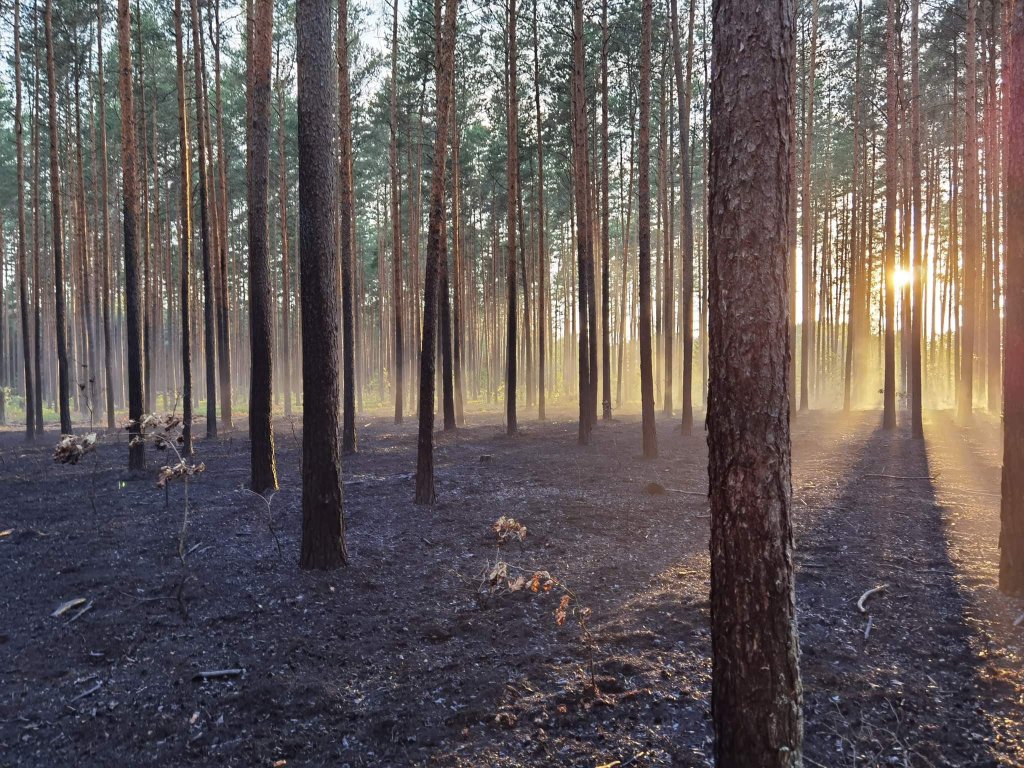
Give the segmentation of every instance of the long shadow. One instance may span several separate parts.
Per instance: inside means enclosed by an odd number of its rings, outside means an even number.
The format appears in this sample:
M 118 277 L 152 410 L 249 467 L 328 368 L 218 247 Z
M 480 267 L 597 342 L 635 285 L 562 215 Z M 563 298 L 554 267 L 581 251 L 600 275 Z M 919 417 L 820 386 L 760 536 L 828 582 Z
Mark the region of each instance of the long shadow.
M 924 442 L 912 439 L 906 427 L 890 433 L 879 429 L 870 434 L 837 495 L 797 521 L 797 593 L 801 637 L 806 725 L 805 749 L 809 765 L 998 765 L 993 745 L 997 738 L 983 709 L 990 697 L 1008 693 L 985 680 L 982 660 L 973 649 L 977 632 L 968 624 L 968 600 L 958 587 Z M 856 603 L 863 593 L 884 586 L 865 600 L 863 613 Z

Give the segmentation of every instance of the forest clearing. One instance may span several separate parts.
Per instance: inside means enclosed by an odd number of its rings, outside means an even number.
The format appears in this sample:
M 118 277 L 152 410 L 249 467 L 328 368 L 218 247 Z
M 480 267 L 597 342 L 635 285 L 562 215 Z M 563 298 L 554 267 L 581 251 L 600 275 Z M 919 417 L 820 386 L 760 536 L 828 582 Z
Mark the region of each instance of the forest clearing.
M 185 563 L 175 554 L 183 507 L 181 487 L 171 491 L 169 506 L 151 483 L 121 482 L 123 440 L 54 475 L 46 448 L 26 449 L 4 439 L 6 524 L 14 529 L 0 541 L 6 564 L 0 738 L 13 765 L 97 764 L 348 765 L 602 765 L 711 765 L 706 446 L 704 436 L 670 435 L 653 463 L 639 457 L 636 417 L 600 425 L 596 444 L 578 451 L 568 413 L 508 438 L 494 413 L 438 444 L 438 486 L 444 497 L 427 517 L 411 502 L 414 434 L 379 417 L 361 424 L 362 450 L 347 465 L 345 492 L 350 569 L 323 575 L 294 569 L 301 518 L 296 438 L 286 423 L 277 423 L 281 489 L 269 503 L 280 555 L 263 506 L 245 491 L 245 432 L 201 444 L 207 471 L 194 482 Z M 880 429 L 878 412 L 813 413 L 797 422 L 793 441 L 796 584 L 804 691 L 807 765 L 1015 766 L 1024 761 L 1024 676 L 1017 601 L 1001 596 L 993 585 L 997 560 L 999 436 L 993 421 L 959 431 L 943 411 L 926 414 L 936 436 L 925 444 Z M 482 586 L 496 557 L 568 583 L 590 611 L 590 648 L 573 621 L 557 626 L 555 594 L 489 594 Z M 527 525 L 525 540 L 499 546 L 491 526 L 503 514 Z M 51 618 L 52 609 L 77 596 L 93 607 L 79 619 Z M 204 670 L 241 669 L 238 677 L 196 680 Z M 861 614 L 856 603 L 866 590 L 885 584 Z M 602 700 L 587 690 L 591 654 Z
M 711 768 L 1024 767 L 1024 0 L 0 0 L 0 767 L 216 766 Z

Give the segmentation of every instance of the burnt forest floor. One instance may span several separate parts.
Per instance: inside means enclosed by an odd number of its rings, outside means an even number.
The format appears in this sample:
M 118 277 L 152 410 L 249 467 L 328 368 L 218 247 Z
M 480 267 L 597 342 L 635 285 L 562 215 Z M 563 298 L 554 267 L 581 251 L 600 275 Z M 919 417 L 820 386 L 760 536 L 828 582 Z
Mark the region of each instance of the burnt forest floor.
M 11 431 L 0 436 L 0 766 L 415 766 L 707 766 L 711 763 L 708 517 L 705 433 L 682 437 L 674 419 L 659 418 L 660 459 L 643 461 L 636 416 L 597 425 L 591 447 L 577 447 L 575 422 L 567 411 L 549 423 L 521 420 L 522 435 L 507 438 L 497 415 L 473 417 L 471 426 L 437 438 L 438 503 L 430 509 L 412 505 L 415 424 L 396 427 L 381 415 L 360 420 L 360 454 L 344 461 L 349 568 L 329 574 L 297 570 L 300 511 L 300 425 L 276 424 L 281 490 L 268 504 L 242 489 L 248 478 L 248 443 L 243 431 L 196 443 L 208 471 L 193 482 L 184 565 L 176 556 L 185 489 L 179 484 L 165 497 L 151 482 L 126 480 L 124 437 L 106 436 L 100 450 L 75 467 L 52 463 L 53 433 L 32 447 Z M 913 441 L 907 428 L 885 434 L 878 413 L 810 412 L 794 420 L 794 500 L 807 766 L 1024 766 L 1024 626 L 1012 626 L 1024 606 L 996 592 L 1000 442 L 998 424 L 982 418 L 970 429 L 957 428 L 948 413 L 928 413 L 926 442 Z M 515 573 L 545 571 L 577 596 L 563 625 L 554 618 L 562 592 L 522 591 L 483 599 L 479 586 L 499 555 Z M 497 548 L 491 525 L 504 514 L 528 526 L 526 541 Z M 200 671 L 242 669 L 241 675 L 202 681 Z M 87 604 L 52 618 L 55 608 L 75 597 Z M 866 600 L 866 616 L 855 605 L 864 591 L 886 585 Z M 591 611 L 585 636 L 573 608 Z M 588 686 L 591 661 L 601 696 Z

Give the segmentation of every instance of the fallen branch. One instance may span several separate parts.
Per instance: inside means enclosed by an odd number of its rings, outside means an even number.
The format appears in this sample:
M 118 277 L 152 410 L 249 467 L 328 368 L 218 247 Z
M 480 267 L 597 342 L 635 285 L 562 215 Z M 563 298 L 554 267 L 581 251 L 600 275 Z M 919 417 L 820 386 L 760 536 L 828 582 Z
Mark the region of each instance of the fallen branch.
M 883 584 L 865 591 L 860 597 L 857 602 L 857 607 L 862 614 L 867 614 L 867 609 L 865 605 L 866 600 L 875 594 L 885 590 L 888 585 Z
M 51 613 L 51 617 L 55 618 L 59 617 L 71 609 L 86 603 L 86 598 L 75 598 L 70 600 L 69 600 L 59 606 Z
M 199 672 L 193 676 L 193 681 L 206 681 L 214 679 L 218 679 L 233 678 L 242 676 L 245 670 L 241 668 L 231 668 L 229 669 L 223 669 L 204 671 Z
M 1018 626 L 1024 623 L 1024 613 L 1022 613 L 1013 621 L 1013 626 Z
M 864 639 L 865 643 L 868 639 L 873 625 L 873 617 L 869 616 L 867 624 L 864 631 Z
M 78 619 L 87 612 L 93 608 L 94 603 L 91 600 L 78 611 L 68 620 L 67 624 L 71 624 Z
M 72 702 L 77 701 L 98 691 L 102 686 L 102 681 L 95 684 L 89 688 L 73 697 L 70 701 Z

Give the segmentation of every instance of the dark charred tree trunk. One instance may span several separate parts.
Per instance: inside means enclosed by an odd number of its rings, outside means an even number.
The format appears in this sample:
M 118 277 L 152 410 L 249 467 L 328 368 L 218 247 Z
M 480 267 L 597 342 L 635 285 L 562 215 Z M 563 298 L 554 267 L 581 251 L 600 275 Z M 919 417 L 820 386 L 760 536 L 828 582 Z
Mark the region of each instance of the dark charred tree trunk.
M 507 191 L 508 195 L 506 281 L 507 314 L 506 319 L 506 424 L 507 434 L 513 435 L 518 432 L 516 405 L 518 329 L 516 262 L 516 242 L 518 190 L 518 124 L 516 8 L 516 0 L 507 0 L 507 154 Z
M 249 425 L 251 448 L 251 491 L 260 494 L 278 488 L 277 482 L 272 411 L 273 353 L 273 301 L 270 278 L 267 209 L 269 176 L 270 105 L 273 11 L 273 0 L 255 0 L 255 20 L 248 82 L 252 92 L 250 143 L 248 150 L 248 201 L 250 336 L 251 365 L 250 370 Z
M 57 116 L 57 88 L 53 36 L 53 0 L 46 0 L 45 30 L 47 65 L 49 124 L 50 190 L 52 213 L 51 227 L 53 239 L 53 280 L 55 292 L 55 318 L 57 351 L 58 383 L 57 395 L 61 434 L 68 434 L 72 432 L 69 397 L 69 383 L 67 329 L 64 271 L 63 217 L 59 151 L 59 126 Z
M 445 210 L 445 181 L 453 83 L 457 0 L 446 0 L 444 17 L 436 51 L 436 132 L 434 147 L 429 209 L 426 269 L 424 287 L 422 336 L 420 355 L 418 444 L 415 499 L 416 504 L 432 504 L 436 498 L 433 467 L 433 435 L 435 400 L 435 366 L 437 342 L 437 312 L 440 263 L 444 250 L 442 242 Z
M 353 280 L 353 227 L 354 195 L 352 160 L 352 111 L 350 98 L 347 18 L 348 0 L 339 0 L 337 53 L 338 71 L 339 163 L 339 203 L 341 264 L 343 347 L 343 422 L 342 451 L 345 456 L 355 454 L 357 450 L 355 423 L 355 338 Z
M 590 206 L 590 185 L 588 169 L 588 155 L 585 64 L 584 51 L 583 0 L 574 0 L 573 31 L 573 63 L 571 84 L 573 147 L 573 181 L 576 221 L 578 295 L 577 300 L 579 334 L 578 347 L 579 444 L 589 444 L 593 421 L 593 409 L 590 404 L 591 376 L 596 376 L 596 370 L 592 370 L 589 353 L 590 337 L 597 330 L 589 327 L 587 276 L 587 262 L 593 258 L 592 230 L 589 225 L 588 213 Z
M 651 255 L 650 146 L 650 105 L 652 0 L 643 0 L 642 7 L 640 60 L 639 155 L 639 190 L 638 213 L 639 237 L 639 331 L 643 454 L 646 459 L 656 457 L 658 452 L 656 438 L 651 321 Z
M 711 108 L 709 244 L 710 362 L 708 430 L 711 528 L 712 708 L 715 730 L 715 755 L 718 768 L 794 768 L 802 764 L 802 717 L 794 589 L 788 377 L 789 360 L 788 321 L 791 174 L 788 124 L 792 119 L 795 4 L 786 0 L 757 5 L 737 0 L 718 0 L 714 16 Z
M 299 204 L 303 219 L 299 228 L 303 385 L 302 532 L 300 569 L 334 569 L 348 564 L 344 530 L 340 429 L 338 255 L 335 232 L 337 168 L 325 159 L 335 157 L 336 106 L 332 59 L 331 0 L 298 0 L 297 9 Z
M 139 205 L 136 137 L 134 111 L 131 48 L 131 20 L 128 0 L 118 0 L 119 72 L 122 140 L 123 242 L 125 273 L 125 309 L 129 420 L 129 471 L 142 472 L 145 468 L 145 445 L 139 433 L 143 409 L 142 289 L 139 283 Z
M 1003 376 L 1004 411 L 1004 452 L 1002 478 L 999 587 L 1004 593 L 1024 597 L 1024 65 L 1024 3 L 1017 1 L 1013 7 L 1009 24 L 1009 39 L 1006 54 L 1011 56 L 1010 79 L 1007 90 L 1005 160 L 1005 269 L 1005 360 Z
M 192 221 L 191 196 L 191 155 L 189 137 L 185 68 L 182 0 L 175 0 L 174 22 L 175 26 L 176 76 L 179 129 L 179 151 L 181 168 L 180 187 L 180 211 L 178 233 L 180 249 L 180 302 L 183 424 L 182 429 L 182 455 L 189 456 L 193 452 L 192 429 L 193 410 L 192 393 L 191 320 Z

